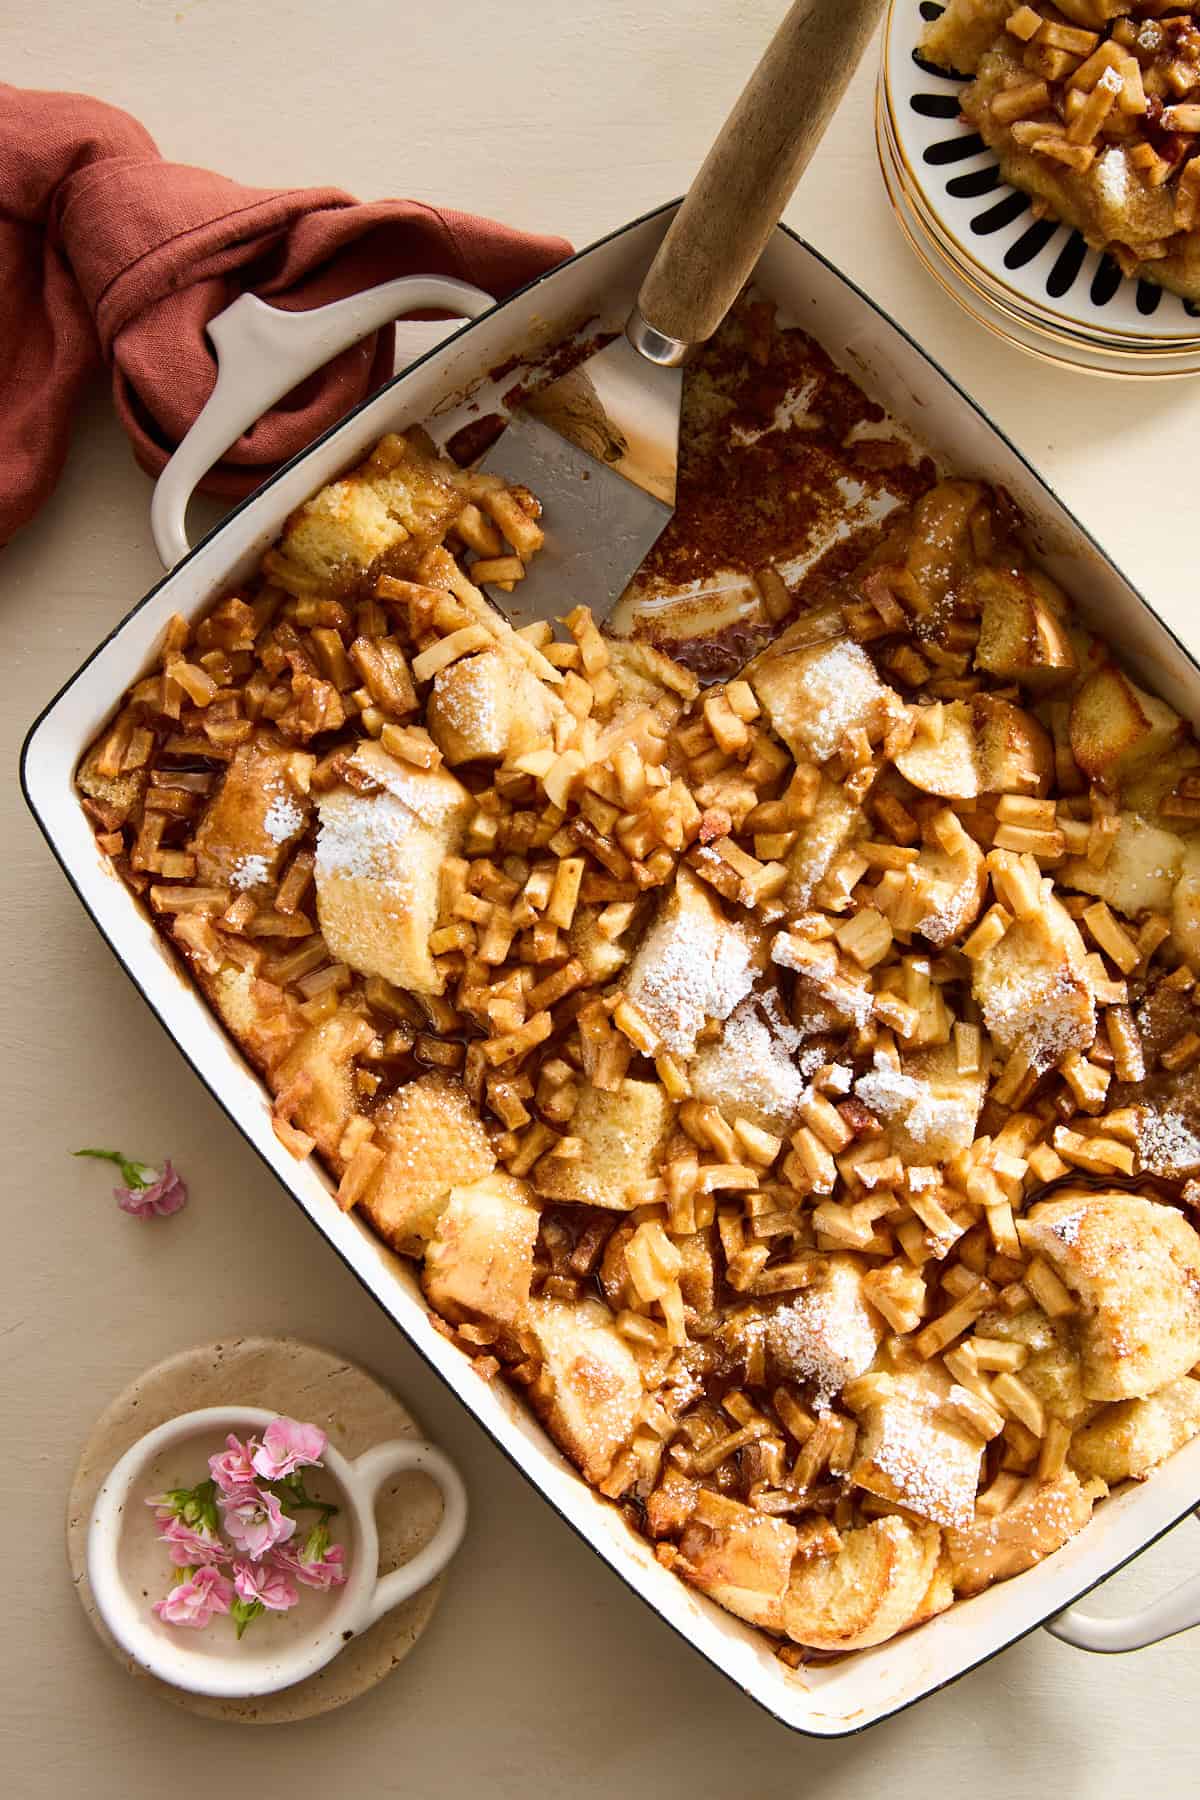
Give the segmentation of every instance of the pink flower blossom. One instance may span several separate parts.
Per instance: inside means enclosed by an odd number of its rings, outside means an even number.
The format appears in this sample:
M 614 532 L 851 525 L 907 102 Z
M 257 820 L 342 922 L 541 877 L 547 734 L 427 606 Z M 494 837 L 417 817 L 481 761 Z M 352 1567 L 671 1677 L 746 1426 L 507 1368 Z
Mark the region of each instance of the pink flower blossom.
M 204 1527 L 196 1530 L 177 1517 L 169 1516 L 160 1524 L 159 1537 L 166 1544 L 173 1563 L 180 1567 L 215 1564 L 226 1560 L 230 1553 L 227 1546 Z
M 215 1614 L 228 1614 L 234 1595 L 234 1586 L 215 1566 L 209 1564 L 195 1570 L 194 1574 L 175 1585 L 165 1598 L 155 1603 L 153 1610 L 165 1623 L 196 1629 L 205 1628 Z
M 319 1459 L 326 1446 L 326 1434 L 316 1426 L 281 1417 L 271 1421 L 264 1433 L 262 1444 L 255 1449 L 252 1459 L 254 1469 L 259 1477 L 268 1480 L 278 1480 L 305 1466 L 320 1466 Z
M 256 1473 L 252 1458 L 258 1442 L 251 1437 L 244 1445 L 232 1432 L 226 1439 L 226 1450 L 209 1457 L 210 1474 L 220 1492 L 226 1495 L 255 1487 Z
M 344 1551 L 341 1545 L 333 1544 L 317 1557 L 309 1558 L 291 1548 L 277 1549 L 271 1553 L 271 1559 L 306 1586 L 321 1590 L 343 1585 L 347 1578 L 344 1562 Z
M 146 1185 L 114 1188 L 114 1195 L 122 1210 L 140 1219 L 146 1219 L 156 1216 L 168 1216 L 178 1212 L 186 1205 L 188 1198 L 187 1186 L 167 1159 L 161 1173 Z M 154 1170 L 146 1169 L 143 1173 L 153 1176 Z
M 254 1561 L 261 1560 L 267 1551 L 291 1538 L 296 1528 L 296 1521 L 284 1513 L 277 1496 L 269 1490 L 250 1488 L 219 1496 L 219 1501 L 224 1511 L 224 1528 L 237 1550 Z
M 297 1604 L 299 1595 L 287 1569 L 281 1563 L 273 1560 L 259 1563 L 236 1561 L 233 1566 L 233 1581 L 238 1597 L 248 1603 L 258 1602 L 267 1610 L 282 1612 Z

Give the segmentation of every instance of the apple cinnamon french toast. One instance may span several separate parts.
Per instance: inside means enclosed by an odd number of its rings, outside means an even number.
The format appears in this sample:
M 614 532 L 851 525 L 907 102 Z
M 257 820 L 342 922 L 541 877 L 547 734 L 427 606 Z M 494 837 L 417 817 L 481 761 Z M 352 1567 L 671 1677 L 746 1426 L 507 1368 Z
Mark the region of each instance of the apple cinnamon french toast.
M 1021 546 L 1010 501 L 978 480 L 934 479 L 879 527 L 869 551 L 784 620 L 778 569 L 761 573 L 778 633 L 735 676 L 709 685 L 651 642 L 606 637 L 584 611 L 514 633 L 474 585 L 471 560 L 538 553 L 538 501 L 450 461 L 417 432 L 394 438 L 295 515 L 256 578 L 193 624 L 173 620 L 161 655 L 80 765 L 77 782 L 103 851 L 151 915 L 273 1094 L 276 1131 L 296 1157 L 320 1156 L 343 1206 L 419 1265 L 427 1301 L 482 1375 L 516 1384 L 586 1479 L 623 1507 L 668 1568 L 777 1640 L 785 1661 L 875 1645 L 1051 1553 L 1084 1526 L 1109 1484 L 1142 1478 L 1200 1429 L 1200 1022 L 1200 752 L 1182 719 L 1134 683 Z

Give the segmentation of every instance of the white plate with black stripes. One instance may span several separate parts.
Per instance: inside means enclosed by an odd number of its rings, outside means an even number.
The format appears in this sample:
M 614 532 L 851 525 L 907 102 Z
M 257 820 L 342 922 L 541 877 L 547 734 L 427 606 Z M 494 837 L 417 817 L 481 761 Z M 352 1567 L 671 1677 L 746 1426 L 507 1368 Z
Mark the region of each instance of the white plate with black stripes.
M 919 43 L 926 24 L 944 10 L 937 0 L 892 0 L 884 42 L 882 88 L 899 173 L 927 220 L 964 265 L 964 274 L 1035 325 L 1041 321 L 1056 335 L 1077 332 L 1093 346 L 1115 343 L 1132 356 L 1171 356 L 1200 343 L 1200 308 L 1148 282 L 1126 280 L 1111 257 L 1088 246 L 1080 233 L 1052 219 L 1034 219 L 1032 200 L 1002 180 L 997 155 L 959 114 L 958 96 L 965 77 L 938 69 L 920 56 Z

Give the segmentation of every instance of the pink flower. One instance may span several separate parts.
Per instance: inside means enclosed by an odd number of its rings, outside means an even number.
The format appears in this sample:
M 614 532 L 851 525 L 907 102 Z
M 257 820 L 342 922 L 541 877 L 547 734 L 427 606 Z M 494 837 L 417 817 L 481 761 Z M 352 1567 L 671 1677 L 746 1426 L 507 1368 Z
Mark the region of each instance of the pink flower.
M 125 1186 L 114 1188 L 113 1193 L 123 1211 L 143 1219 L 177 1213 L 187 1202 L 188 1194 L 186 1186 L 168 1159 L 160 1172 L 149 1166 L 125 1157 L 122 1152 L 95 1148 L 77 1150 L 74 1155 L 112 1162 L 120 1169 Z
M 153 1610 L 165 1623 L 196 1629 L 205 1628 L 215 1614 L 228 1614 L 234 1595 L 234 1585 L 211 1564 L 199 1568 L 189 1577 L 176 1584 L 165 1598 L 155 1603 Z
M 252 1458 L 257 1447 L 256 1439 L 250 1438 L 244 1445 L 232 1432 L 226 1439 L 227 1450 L 209 1457 L 210 1474 L 220 1492 L 226 1495 L 255 1487 L 256 1473 Z
M 328 1527 L 322 1523 L 310 1533 L 302 1549 L 298 1551 L 293 1547 L 277 1549 L 271 1553 L 271 1560 L 309 1587 L 324 1590 L 344 1584 L 347 1578 L 344 1562 L 344 1546 L 329 1543 Z
M 326 1434 L 316 1426 L 281 1417 L 271 1422 L 264 1433 L 262 1444 L 254 1450 L 252 1461 L 257 1475 L 266 1480 L 278 1480 L 305 1466 L 320 1466 L 319 1459 L 326 1446 Z
M 204 1527 L 196 1530 L 177 1517 L 169 1515 L 160 1526 L 159 1537 L 167 1546 L 173 1563 L 180 1567 L 217 1564 L 227 1559 L 229 1555 L 227 1546 Z
M 123 1211 L 141 1219 L 146 1219 L 156 1216 L 168 1216 L 178 1212 L 186 1205 L 188 1198 L 187 1186 L 168 1160 L 164 1164 L 162 1172 L 147 1185 L 114 1188 L 114 1195 Z M 155 1171 L 148 1169 L 144 1172 L 152 1177 Z
M 236 1549 L 254 1561 L 261 1560 L 267 1551 L 291 1538 L 296 1528 L 296 1520 L 284 1514 L 277 1496 L 268 1490 L 249 1488 L 221 1495 L 219 1502 L 224 1510 L 224 1526 Z
M 287 1611 L 299 1601 L 298 1592 L 287 1571 L 280 1563 L 273 1560 L 265 1563 L 237 1562 L 233 1565 L 233 1583 L 239 1598 L 248 1603 L 258 1602 L 266 1609 L 279 1612 Z

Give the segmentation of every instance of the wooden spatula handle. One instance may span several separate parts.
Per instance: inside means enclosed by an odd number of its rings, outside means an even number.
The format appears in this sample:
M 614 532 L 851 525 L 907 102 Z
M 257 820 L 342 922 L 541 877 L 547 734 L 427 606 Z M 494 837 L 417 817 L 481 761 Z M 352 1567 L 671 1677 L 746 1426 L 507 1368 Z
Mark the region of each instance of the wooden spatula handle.
M 704 341 L 716 330 L 754 266 L 837 105 L 883 10 L 884 0 L 795 0 L 730 114 L 682 204 L 641 287 L 637 308 L 645 323 L 666 342 L 661 351 L 650 350 L 656 361 L 678 361 L 670 343 L 686 346 Z M 635 315 L 630 334 L 638 344 Z

